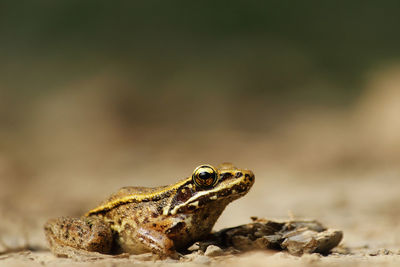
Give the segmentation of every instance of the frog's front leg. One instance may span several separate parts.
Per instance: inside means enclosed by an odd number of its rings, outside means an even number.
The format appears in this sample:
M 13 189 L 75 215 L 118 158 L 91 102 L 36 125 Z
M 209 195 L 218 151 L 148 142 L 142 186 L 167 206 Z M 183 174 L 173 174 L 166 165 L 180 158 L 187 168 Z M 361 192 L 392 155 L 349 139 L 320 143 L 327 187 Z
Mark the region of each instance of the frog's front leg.
M 177 258 L 178 254 L 175 250 L 174 244 L 172 240 L 164 233 L 157 230 L 153 229 L 148 225 L 145 224 L 132 231 L 126 229 L 120 233 L 118 242 L 123 251 L 128 252 L 134 254 L 138 254 L 151 251 L 153 253 L 158 255 L 162 258 L 169 257 L 173 258 Z
M 46 236 L 53 253 L 59 256 L 70 256 L 68 251 L 75 250 L 79 250 L 92 252 L 109 253 L 111 252 L 113 238 L 112 231 L 109 225 L 101 219 L 94 217 L 84 217 L 80 218 L 60 217 L 62 218 L 52 219 L 47 222 L 44 227 Z

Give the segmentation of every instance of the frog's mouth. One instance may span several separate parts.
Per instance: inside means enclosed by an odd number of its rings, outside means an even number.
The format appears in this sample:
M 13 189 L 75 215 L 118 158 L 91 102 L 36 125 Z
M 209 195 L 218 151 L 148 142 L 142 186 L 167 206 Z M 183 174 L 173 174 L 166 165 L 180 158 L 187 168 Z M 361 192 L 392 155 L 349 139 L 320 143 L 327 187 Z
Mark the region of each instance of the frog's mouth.
M 254 183 L 255 178 L 253 173 L 247 171 L 242 177 L 238 178 L 221 179 L 215 187 L 209 190 L 199 191 L 190 198 L 184 202 L 173 207 L 169 207 L 169 209 L 164 211 L 164 215 L 171 214 L 173 215 L 185 211 L 192 211 L 205 206 L 208 203 L 218 201 L 224 201 L 229 200 L 229 202 L 234 200 L 243 196 L 247 193 Z

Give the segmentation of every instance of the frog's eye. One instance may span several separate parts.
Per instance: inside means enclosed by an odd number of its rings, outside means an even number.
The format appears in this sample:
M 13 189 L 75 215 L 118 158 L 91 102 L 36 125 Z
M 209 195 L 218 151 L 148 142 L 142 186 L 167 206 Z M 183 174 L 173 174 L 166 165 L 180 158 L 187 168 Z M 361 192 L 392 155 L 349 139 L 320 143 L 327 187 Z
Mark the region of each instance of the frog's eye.
M 202 165 L 197 167 L 194 171 L 192 175 L 193 183 L 194 181 L 195 185 L 201 188 L 208 188 L 212 187 L 217 183 L 218 179 L 218 175 L 217 171 L 213 166 L 209 165 Z

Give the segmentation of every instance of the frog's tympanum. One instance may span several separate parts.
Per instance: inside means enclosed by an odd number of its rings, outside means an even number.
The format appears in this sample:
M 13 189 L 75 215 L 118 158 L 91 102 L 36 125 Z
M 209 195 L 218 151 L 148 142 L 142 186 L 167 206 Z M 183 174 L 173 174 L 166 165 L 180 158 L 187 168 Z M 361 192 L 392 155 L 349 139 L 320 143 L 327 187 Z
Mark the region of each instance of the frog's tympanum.
M 80 218 L 61 217 L 57 219 L 49 220 L 45 225 L 45 233 L 53 253 L 60 256 L 69 255 L 62 251 L 71 250 L 98 252 L 108 254 L 117 254 L 125 252 L 131 254 L 138 254 L 146 252 L 152 252 L 162 257 L 171 256 L 176 256 L 177 251 L 182 251 L 196 241 L 203 238 L 209 234 L 216 221 L 227 205 L 232 201 L 246 194 L 254 183 L 256 176 L 249 170 L 236 168 L 232 164 L 224 163 L 216 168 L 210 165 L 201 165 L 194 170 L 192 176 L 172 185 L 153 188 L 139 187 L 124 187 L 110 197 L 99 206 L 91 210 Z

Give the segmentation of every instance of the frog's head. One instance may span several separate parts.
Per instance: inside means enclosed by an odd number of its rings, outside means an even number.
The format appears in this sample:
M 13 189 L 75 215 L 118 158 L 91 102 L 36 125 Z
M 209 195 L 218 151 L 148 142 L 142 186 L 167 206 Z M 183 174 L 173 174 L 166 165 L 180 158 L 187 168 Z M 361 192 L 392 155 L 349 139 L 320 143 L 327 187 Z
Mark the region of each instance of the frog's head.
M 230 202 L 246 194 L 252 186 L 255 180 L 255 177 L 252 171 L 245 169 L 239 169 L 229 163 L 224 163 L 216 167 L 208 164 L 200 165 L 193 171 L 192 176 L 184 181 L 180 186 L 176 188 L 176 193 L 173 200 L 166 210 L 164 210 L 164 214 L 168 213 L 173 214 L 190 211 L 206 207 L 210 207 L 219 203 L 225 206 Z

